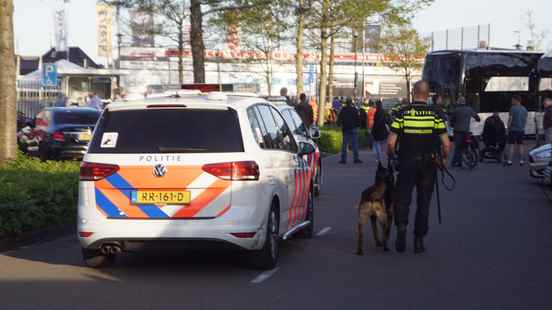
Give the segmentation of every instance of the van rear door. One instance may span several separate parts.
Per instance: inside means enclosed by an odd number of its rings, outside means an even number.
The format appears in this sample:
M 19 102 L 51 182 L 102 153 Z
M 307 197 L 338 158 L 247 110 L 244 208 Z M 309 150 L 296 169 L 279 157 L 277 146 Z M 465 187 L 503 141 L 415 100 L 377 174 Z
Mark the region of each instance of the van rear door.
M 189 219 L 214 218 L 223 214 L 231 207 L 232 177 L 232 169 L 237 169 L 236 162 L 243 158 L 244 150 L 237 112 L 229 108 L 221 109 L 154 108 L 138 110 L 123 110 L 107 111 L 103 114 L 90 147 L 88 161 L 93 158 L 94 162 L 82 164 L 87 165 L 109 164 L 114 167 L 112 173 L 96 181 L 94 187 L 97 209 L 109 218 L 118 219 L 130 218 L 137 219 Z

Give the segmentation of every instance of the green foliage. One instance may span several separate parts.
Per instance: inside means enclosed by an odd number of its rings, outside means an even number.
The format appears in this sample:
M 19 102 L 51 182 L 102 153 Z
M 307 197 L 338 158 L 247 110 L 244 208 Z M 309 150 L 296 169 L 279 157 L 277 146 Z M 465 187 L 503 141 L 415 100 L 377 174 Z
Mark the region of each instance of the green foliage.
M 321 134 L 320 138 L 316 141 L 319 147 L 321 152 L 335 154 L 340 152 L 342 144 L 343 138 L 342 132 L 341 128 L 333 126 L 326 126 L 321 129 Z M 359 143 L 360 147 L 366 147 L 370 145 L 370 135 L 366 129 L 359 130 Z
M 75 162 L 44 162 L 21 155 L 0 168 L 0 236 L 11 235 L 16 235 L 24 232 L 73 222 L 76 217 L 76 212 L 78 192 L 78 184 L 79 164 Z

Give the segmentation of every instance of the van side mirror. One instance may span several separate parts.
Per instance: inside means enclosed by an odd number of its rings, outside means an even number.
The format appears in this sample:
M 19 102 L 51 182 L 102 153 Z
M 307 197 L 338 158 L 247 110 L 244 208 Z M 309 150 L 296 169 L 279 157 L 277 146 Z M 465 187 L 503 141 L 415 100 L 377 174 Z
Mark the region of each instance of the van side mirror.
M 313 125 L 310 129 L 310 134 L 311 138 L 316 139 L 320 139 L 321 135 L 320 129 L 317 127 Z

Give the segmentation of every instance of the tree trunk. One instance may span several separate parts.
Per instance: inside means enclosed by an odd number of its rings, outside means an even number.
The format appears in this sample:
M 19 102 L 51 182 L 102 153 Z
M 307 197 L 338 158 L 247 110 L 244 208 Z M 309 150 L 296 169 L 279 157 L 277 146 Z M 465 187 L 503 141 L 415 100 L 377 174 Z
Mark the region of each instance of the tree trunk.
M 319 126 L 323 126 L 325 122 L 325 107 L 327 92 L 328 77 L 327 66 L 327 51 L 328 39 L 324 36 L 326 36 L 327 31 L 322 31 L 321 39 L 320 74 L 320 82 L 319 86 L 320 96 L 318 104 L 319 108 L 318 119 Z
M 205 49 L 203 37 L 203 33 L 202 22 L 203 14 L 201 8 L 201 0 L 190 0 L 190 41 L 192 52 L 193 67 L 194 83 L 205 83 Z
M 333 99 L 333 83 L 334 79 L 335 59 L 335 38 L 336 34 L 333 34 L 330 40 L 330 50 L 329 63 L 328 84 L 328 97 L 330 101 L 331 103 Z
M 184 66 L 183 62 L 184 52 L 184 47 L 183 30 L 179 30 L 178 50 L 178 80 L 180 88 L 183 84 L 184 76 Z M 179 28 L 182 29 L 182 28 L 183 27 Z
M 304 92 L 303 68 L 304 52 L 304 39 L 305 17 L 305 0 L 298 0 L 297 18 L 296 41 L 296 78 L 297 96 Z
M 265 52 L 267 70 L 266 71 L 266 76 L 265 76 L 267 84 L 267 88 L 268 96 L 272 96 L 272 77 L 273 73 L 272 60 L 272 51 L 268 51 L 268 52 L 269 53 Z
M 318 125 L 323 126 L 325 122 L 325 108 L 326 98 L 327 76 L 327 58 L 328 36 L 328 28 L 330 5 L 330 0 L 323 0 L 322 7 L 322 17 L 320 27 L 321 44 L 320 45 L 320 78 L 319 89 L 320 93 L 318 105 L 319 110 L 318 117 Z
M 15 61 L 14 48 L 13 25 L 13 4 L 12 0 L 0 0 L 0 69 L 0 107 L 0 165 L 4 164 L 7 160 L 15 158 L 17 153 L 16 132 L 16 83 Z
M 405 72 L 406 88 L 406 98 L 408 102 L 411 102 L 411 79 L 409 70 L 405 68 Z

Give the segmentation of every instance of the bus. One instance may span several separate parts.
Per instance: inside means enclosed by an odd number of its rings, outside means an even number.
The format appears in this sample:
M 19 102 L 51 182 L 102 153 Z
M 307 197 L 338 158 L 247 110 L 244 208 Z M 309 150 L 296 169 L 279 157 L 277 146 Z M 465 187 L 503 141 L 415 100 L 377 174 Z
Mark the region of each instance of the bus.
M 472 122 L 472 134 L 481 135 L 485 119 L 497 110 L 503 120 L 507 124 L 512 96 L 516 94 L 522 96 L 522 102 L 529 112 L 526 134 L 531 135 L 535 134 L 537 129 L 542 132 L 541 125 L 542 113 L 540 113 L 538 94 L 538 80 L 537 69 L 539 61 L 543 55 L 542 52 L 511 50 L 485 49 L 478 49 L 474 50 L 448 50 L 431 52 L 426 57 L 423 72 L 423 79 L 429 82 L 432 94 L 443 96 L 446 106 L 452 106 L 460 96 L 464 96 L 468 104 L 472 106 L 482 119 L 480 123 Z

